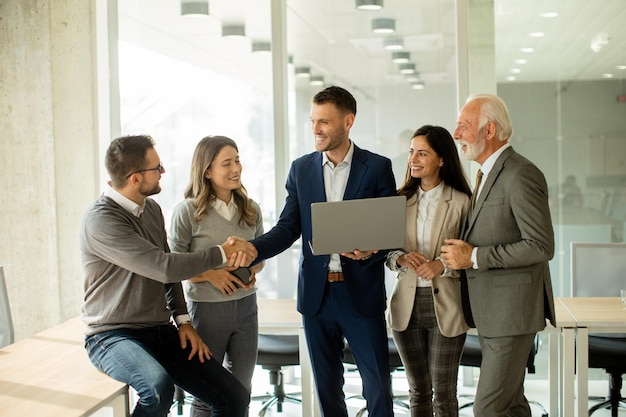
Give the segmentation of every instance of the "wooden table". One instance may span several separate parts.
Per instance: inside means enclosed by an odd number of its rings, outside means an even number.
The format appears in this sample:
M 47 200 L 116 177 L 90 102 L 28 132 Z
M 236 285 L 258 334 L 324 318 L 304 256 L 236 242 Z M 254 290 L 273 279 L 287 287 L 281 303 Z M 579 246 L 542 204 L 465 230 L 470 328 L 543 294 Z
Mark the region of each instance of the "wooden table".
M 559 298 L 555 300 L 555 307 L 559 304 L 558 308 L 566 312 L 572 319 L 563 321 L 563 325 L 571 325 L 573 321 L 574 328 L 564 326 L 563 351 L 562 360 L 564 361 L 562 378 L 563 388 L 563 416 L 574 416 L 575 408 L 579 417 L 588 416 L 588 333 L 626 333 L 626 310 L 622 308 L 620 297 L 576 297 L 572 298 Z
M 303 328 L 302 319 L 300 314 L 296 308 L 296 299 L 257 299 L 258 307 L 259 334 L 270 334 L 274 335 L 278 334 L 299 335 L 299 340 L 300 360 L 302 387 L 302 417 L 320 417 L 320 412 L 317 400 L 309 355 Z
M 36 415 L 40 417 L 73 417 L 88 416 L 105 407 L 111 407 L 115 416 L 129 416 L 129 402 L 127 385 L 112 379 L 99 371 L 90 363 L 83 345 L 83 337 L 84 325 L 78 317 L 59 325 L 0 349 L 0 416 L 23 416 Z

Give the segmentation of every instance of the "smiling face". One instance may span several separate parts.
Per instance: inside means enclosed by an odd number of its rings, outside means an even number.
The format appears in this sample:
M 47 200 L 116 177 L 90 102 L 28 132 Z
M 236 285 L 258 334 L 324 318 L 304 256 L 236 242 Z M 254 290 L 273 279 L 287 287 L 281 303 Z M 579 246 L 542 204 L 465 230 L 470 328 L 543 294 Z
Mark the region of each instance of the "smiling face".
M 241 179 L 242 166 L 239 159 L 238 151 L 233 146 L 224 146 L 215 157 L 208 168 L 205 173 L 205 178 L 209 179 L 216 197 L 225 202 L 229 202 L 233 190 L 240 188 L 242 186 Z
M 440 175 L 440 170 L 443 165 L 443 159 L 432 149 L 427 140 L 426 136 L 416 136 L 412 138 L 408 157 L 411 178 L 420 178 L 422 189 L 426 191 L 436 186 L 441 182 Z
M 453 136 L 459 145 L 462 154 L 465 159 L 475 161 L 481 164 L 487 158 L 483 156 L 486 146 L 486 139 L 484 135 L 484 129 L 479 126 L 480 122 L 480 101 L 474 101 L 465 105 L 460 112 L 457 121 L 457 125 Z
M 333 103 L 329 103 L 319 104 L 313 103 L 311 107 L 310 116 L 312 129 L 315 139 L 315 147 L 317 151 L 324 152 L 330 152 L 346 147 L 346 152 L 349 145 L 349 132 L 354 120 L 354 116 L 352 113 L 342 114 Z

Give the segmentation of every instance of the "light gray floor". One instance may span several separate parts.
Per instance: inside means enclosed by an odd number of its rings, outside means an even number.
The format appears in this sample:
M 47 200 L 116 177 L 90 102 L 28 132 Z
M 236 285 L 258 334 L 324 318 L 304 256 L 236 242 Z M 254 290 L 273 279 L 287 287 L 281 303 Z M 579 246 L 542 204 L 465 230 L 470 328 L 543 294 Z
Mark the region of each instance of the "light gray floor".
M 547 379 L 530 375 L 526 380 L 526 395 L 529 400 L 538 401 L 549 411 L 549 385 Z M 270 389 L 268 372 L 257 366 L 253 381 L 253 397 L 261 395 Z M 300 405 L 288 402 L 283 404 L 283 413 L 277 413 L 275 406 L 264 415 L 267 417 L 301 417 L 301 410 Z M 348 369 L 345 375 L 345 390 L 348 396 L 360 393 L 361 387 L 358 372 Z M 608 388 L 608 380 L 602 380 L 603 374 L 599 372 L 592 375 L 596 380 L 590 381 L 589 388 L 590 395 L 606 395 Z M 285 379 L 291 382 L 285 386 L 287 393 L 299 391 L 298 369 L 296 367 L 286 371 Z M 478 376 L 478 370 L 470 369 L 474 381 L 463 381 L 463 368 L 461 368 L 459 383 L 459 394 L 473 394 L 474 390 L 472 384 Z M 407 385 L 403 372 L 395 372 L 393 382 L 394 391 L 396 395 L 406 395 Z M 351 417 L 355 415 L 364 404 L 364 400 L 350 399 L 347 403 Z M 262 400 L 252 400 L 250 410 L 250 417 L 256 417 L 262 404 Z M 593 417 L 606 417 L 611 415 L 609 410 L 600 410 L 593 414 Z M 460 417 L 468 417 L 473 415 L 471 407 L 460 411 Z M 410 415 L 402 408 L 395 408 L 395 416 L 401 417 Z M 533 417 L 542 417 L 539 408 L 531 405 Z M 183 409 L 183 417 L 187 417 L 189 408 L 186 404 Z M 619 416 L 626 416 L 626 410 L 619 410 Z M 461 398 L 459 404 L 463 404 L 469 400 Z M 170 417 L 177 417 L 176 412 L 171 412 Z

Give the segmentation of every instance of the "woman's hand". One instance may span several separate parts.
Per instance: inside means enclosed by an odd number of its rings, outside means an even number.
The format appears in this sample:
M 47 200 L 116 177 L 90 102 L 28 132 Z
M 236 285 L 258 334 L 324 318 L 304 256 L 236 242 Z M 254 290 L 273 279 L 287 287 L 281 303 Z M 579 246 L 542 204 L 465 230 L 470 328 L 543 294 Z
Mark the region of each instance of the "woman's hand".
M 221 292 L 224 296 L 232 294 L 240 288 L 246 290 L 254 286 L 256 282 L 255 274 L 256 274 L 252 269 L 249 282 L 246 284 L 230 272 L 238 268 L 235 267 L 227 267 L 229 268 L 215 269 L 206 271 L 188 280 L 191 282 L 209 282 Z

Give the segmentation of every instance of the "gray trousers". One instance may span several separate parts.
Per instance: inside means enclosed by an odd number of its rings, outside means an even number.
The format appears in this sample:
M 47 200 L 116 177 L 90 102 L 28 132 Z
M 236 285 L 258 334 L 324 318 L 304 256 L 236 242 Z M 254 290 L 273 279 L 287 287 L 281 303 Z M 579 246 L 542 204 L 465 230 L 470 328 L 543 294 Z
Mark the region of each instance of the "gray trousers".
M 465 332 L 457 337 L 444 337 L 439 330 L 435 314 L 431 287 L 416 288 L 416 295 L 411 318 L 407 329 L 403 331 L 394 331 L 393 336 L 405 369 L 409 386 L 409 398 L 411 417 L 433 416 L 442 417 L 458 417 L 457 385 L 459 364 L 466 336 Z
M 473 409 L 475 417 L 531 417 L 531 411 L 527 400 L 524 394 L 524 382 L 527 362 L 531 350 L 534 346 L 535 333 L 513 336 L 488 338 L 479 335 L 482 357 L 479 380 Z
M 251 389 L 251 382 L 256 364 L 258 341 L 258 313 L 256 293 L 241 299 L 222 302 L 188 302 L 188 308 L 195 328 L 209 348 L 213 357 L 234 375 L 246 388 Z M 190 413 L 190 417 L 210 417 L 212 413 L 211 406 L 194 398 Z

